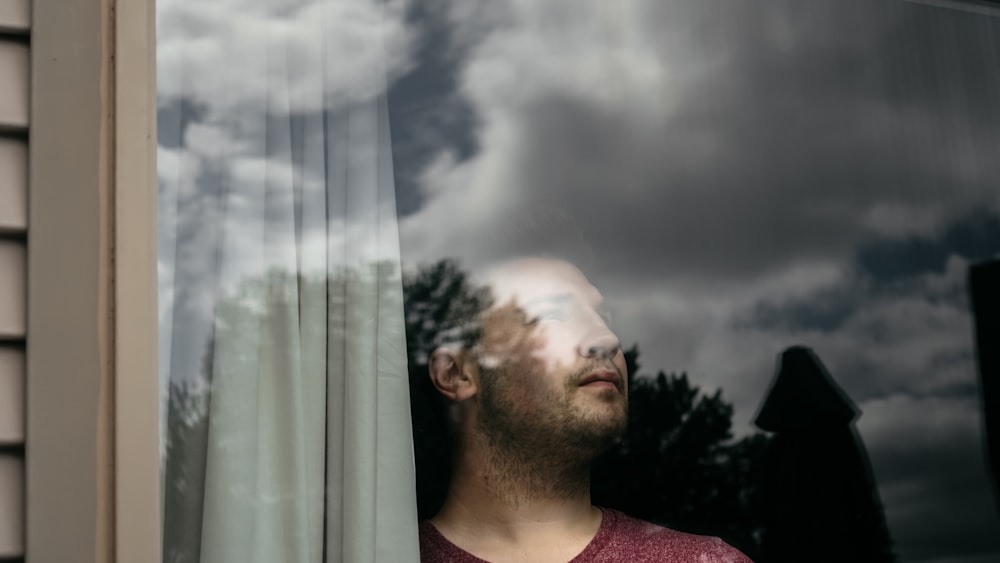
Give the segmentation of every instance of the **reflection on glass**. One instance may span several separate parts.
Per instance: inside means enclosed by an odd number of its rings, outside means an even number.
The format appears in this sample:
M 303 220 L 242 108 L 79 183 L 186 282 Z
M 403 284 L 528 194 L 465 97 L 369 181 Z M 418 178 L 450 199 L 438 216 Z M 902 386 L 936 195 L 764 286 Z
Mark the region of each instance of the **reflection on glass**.
M 387 81 L 404 64 L 385 49 L 408 41 L 400 5 L 375 1 L 268 2 L 249 0 L 217 3 L 179 1 L 158 3 L 161 376 L 164 411 L 164 561 L 416 561 L 416 540 L 412 469 L 407 407 L 400 268 L 385 91 Z
M 743 554 L 715 538 L 686 534 L 629 516 L 638 506 L 629 506 L 632 466 L 673 465 L 657 448 L 643 448 L 642 437 L 657 429 L 629 416 L 630 366 L 635 367 L 636 350 L 622 351 L 617 338 L 598 313 L 603 296 L 574 265 L 556 259 L 524 258 L 498 265 L 477 277 L 483 288 L 466 285 L 465 275 L 447 261 L 406 282 L 408 331 L 431 333 L 412 342 L 435 342 L 435 349 L 422 362 L 411 354 L 411 378 L 416 436 L 418 502 L 426 521 L 420 527 L 421 557 L 423 561 L 506 560 L 513 554 L 544 551 L 549 559 L 589 561 L 658 559 L 667 554 L 679 560 L 749 561 Z M 658 403 L 647 385 L 640 384 L 634 393 L 647 416 L 668 414 L 668 401 Z M 717 436 L 693 424 L 680 424 L 698 448 L 711 444 Z M 426 313 L 449 310 L 451 304 L 463 304 L 460 315 L 431 318 Z M 662 493 L 663 486 L 644 479 L 645 495 Z M 602 453 L 608 455 L 598 466 L 592 499 L 591 466 Z M 729 419 L 725 414 L 720 428 L 728 439 Z M 665 521 L 661 509 L 645 517 Z M 696 510 L 708 508 L 707 503 L 696 503 Z
M 969 265 L 1000 254 L 1000 207 L 996 195 L 1000 141 L 1000 19 L 987 11 L 949 10 L 956 2 L 655 0 L 605 1 L 404 0 L 162 0 L 158 2 L 160 365 L 163 411 L 165 560 L 416 560 L 417 520 L 437 514 L 450 482 L 447 446 L 425 404 L 429 360 L 444 343 L 473 343 L 483 328 L 468 319 L 486 301 L 502 307 L 511 295 L 482 296 L 482 279 L 465 277 L 518 256 L 551 256 L 574 264 L 601 293 L 604 308 L 564 290 L 535 305 L 518 296 L 524 323 L 540 333 L 569 319 L 603 320 L 623 346 L 629 405 L 627 433 L 593 466 L 592 501 L 681 530 L 719 536 L 758 560 L 766 562 L 768 466 L 776 438 L 752 426 L 782 351 L 801 344 L 814 351 L 861 413 L 855 428 L 867 451 L 893 552 L 900 561 L 988 561 L 1000 557 L 997 512 L 981 446 L 979 393 L 967 281 Z M 523 370 L 557 371 L 568 364 L 552 335 L 552 350 L 527 353 Z M 404 371 L 410 373 L 417 480 L 414 502 Z M 813 544 L 830 545 L 829 529 L 816 532 Z
M 776 355 L 797 344 L 812 348 L 861 412 L 855 427 L 868 452 L 894 553 L 902 561 L 988 561 L 1000 557 L 997 516 L 984 461 L 967 284 L 968 264 L 1000 253 L 1000 208 L 996 194 L 1000 132 L 999 17 L 909 2 L 707 2 L 469 2 L 421 12 L 413 22 L 437 33 L 415 69 L 389 89 L 397 170 L 417 170 L 398 180 L 401 200 L 411 201 L 400 222 L 404 263 L 421 283 L 443 269 L 420 270 L 449 257 L 471 272 L 511 257 L 540 254 L 565 258 L 584 269 L 614 314 L 614 329 L 626 349 L 638 343 L 642 366 L 631 385 L 630 413 L 660 438 L 635 439 L 651 455 L 628 465 L 628 480 L 637 482 L 632 513 L 685 529 L 720 535 L 753 555 L 764 535 L 754 462 L 767 448 L 751 424 L 774 374 Z M 704 417 L 733 423 L 698 451 L 670 419 L 697 421 L 713 405 L 732 414 Z M 418 447 L 418 484 L 443 488 L 422 472 Z M 735 483 L 727 488 L 708 479 L 714 470 Z M 735 460 L 730 466 L 685 461 L 717 458 Z M 658 401 L 638 399 L 643 384 Z M 836 541 L 821 535 L 815 545 Z

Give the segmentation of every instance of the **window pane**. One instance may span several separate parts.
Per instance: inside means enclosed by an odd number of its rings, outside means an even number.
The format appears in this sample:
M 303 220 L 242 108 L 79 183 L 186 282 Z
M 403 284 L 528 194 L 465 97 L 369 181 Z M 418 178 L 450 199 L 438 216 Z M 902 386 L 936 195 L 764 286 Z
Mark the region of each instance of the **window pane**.
M 823 545 L 833 560 L 872 560 L 889 546 L 901 560 L 986 561 L 1000 556 L 995 488 L 984 453 L 983 414 L 968 286 L 969 267 L 1000 253 L 997 150 L 1000 145 L 1000 18 L 916 2 L 440 2 L 414 8 L 412 21 L 424 43 L 414 68 L 389 90 L 403 259 L 410 277 L 411 387 L 426 380 L 425 362 L 441 322 L 430 287 L 448 288 L 448 281 L 515 257 L 543 255 L 571 261 L 599 288 L 622 346 L 638 345 L 638 375 L 632 389 L 629 450 L 594 477 L 595 499 L 680 529 L 720 536 L 761 560 L 773 560 L 784 546 Z M 441 474 L 448 458 L 430 437 L 421 446 L 422 413 L 414 407 L 421 513 L 432 515 L 445 494 Z M 846 533 L 867 556 L 837 558 Z M 839 424 L 833 434 L 808 426 L 822 419 L 817 408 Z M 706 420 L 708 412 L 732 423 L 730 439 Z M 753 424 L 771 396 L 773 423 Z M 788 368 L 790 392 L 775 381 L 783 365 Z M 688 405 L 678 398 L 687 390 L 700 392 Z M 880 532 L 880 502 L 889 532 Z M 852 509 L 862 524 L 847 526 Z M 799 437 L 795 425 L 812 429 Z
M 484 341 L 483 311 L 511 296 L 518 322 L 548 336 L 552 357 L 578 351 L 585 337 L 552 330 L 551 324 L 607 327 L 623 348 L 629 391 L 628 431 L 592 468 L 593 503 L 680 530 L 721 537 L 756 560 L 808 559 L 818 545 L 834 560 L 985 561 L 1000 557 L 995 474 L 988 463 L 989 396 L 988 300 L 969 297 L 970 267 L 989 275 L 999 255 L 1000 20 L 987 2 L 830 0 L 821 2 L 510 0 L 236 0 L 222 2 L 158 1 L 160 365 L 163 411 L 165 559 L 415 560 L 417 521 L 435 515 L 446 496 L 453 466 L 441 396 L 427 377 L 433 353 L 445 344 L 470 349 Z M 572 265 L 600 295 L 552 294 L 532 304 L 487 274 L 526 256 Z M 417 482 L 410 472 L 410 408 Z
M 402 292 L 385 88 L 407 67 L 411 40 L 404 4 L 371 0 L 323 0 L 304 2 L 239 0 L 211 3 L 179 0 L 158 3 L 160 366 L 161 376 L 165 561 L 416 561 L 418 556 L 402 310 Z

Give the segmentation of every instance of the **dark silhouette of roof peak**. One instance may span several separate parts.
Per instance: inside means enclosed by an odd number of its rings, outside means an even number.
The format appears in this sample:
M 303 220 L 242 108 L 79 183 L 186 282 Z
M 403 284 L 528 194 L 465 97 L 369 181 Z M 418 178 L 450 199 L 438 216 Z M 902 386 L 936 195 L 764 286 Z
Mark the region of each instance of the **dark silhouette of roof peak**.
M 799 432 L 811 428 L 848 425 L 854 422 L 861 413 L 859 409 L 834 380 L 812 349 L 804 346 L 793 346 L 786 349 L 779 357 L 778 368 L 768 393 L 759 411 L 755 421 L 756 426 L 769 432 Z

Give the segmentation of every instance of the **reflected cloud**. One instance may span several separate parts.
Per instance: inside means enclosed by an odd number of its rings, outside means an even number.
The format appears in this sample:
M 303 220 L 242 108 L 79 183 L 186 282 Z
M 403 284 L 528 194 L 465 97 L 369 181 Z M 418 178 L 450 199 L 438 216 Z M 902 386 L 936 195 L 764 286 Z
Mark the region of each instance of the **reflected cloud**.
M 813 346 L 866 413 L 860 422 L 901 554 L 932 558 L 960 544 L 996 550 L 986 531 L 997 519 L 969 489 L 958 494 L 944 482 L 978 483 L 971 443 L 972 334 L 964 291 L 966 264 L 996 253 L 1000 128 L 997 21 L 912 3 L 853 0 L 804 4 L 793 0 L 668 2 L 429 0 L 423 3 L 365 0 L 286 2 L 277 10 L 258 0 L 200 3 L 159 1 L 160 280 L 196 279 L 184 292 L 160 291 L 161 307 L 178 310 L 175 347 L 203 348 L 217 287 L 234 288 L 276 266 L 294 268 L 332 252 L 370 257 L 396 232 L 386 225 L 377 235 L 350 234 L 357 214 L 341 200 L 304 205 L 275 192 L 271 209 L 302 220 L 299 228 L 271 229 L 261 203 L 268 186 L 313 197 L 343 177 L 328 171 L 358 138 L 332 137 L 359 106 L 389 97 L 406 266 L 456 257 L 473 270 L 512 256 L 543 254 L 564 257 L 586 269 L 614 312 L 614 329 L 624 342 L 641 342 L 649 365 L 690 373 L 706 390 L 722 386 L 735 408 L 735 431 L 743 435 L 771 375 L 774 353 L 796 342 Z M 934 466 L 937 450 L 969 464 L 900 473 L 901 459 L 914 468 Z M 937 533 L 927 529 L 934 506 L 961 516 Z M 929 411 L 938 422 L 933 439 L 912 433 Z M 231 242 L 225 257 L 209 249 L 222 237 Z M 427 49 L 439 49 L 434 64 L 424 64 Z M 386 155 L 354 155 L 368 163 Z
M 677 3 L 632 2 L 621 8 L 594 3 L 573 3 L 574 14 L 560 21 L 559 3 L 503 4 L 485 17 L 475 10 L 454 8 L 456 24 L 476 37 L 463 62 L 459 91 L 479 115 L 479 152 L 471 159 L 456 159 L 446 150 L 424 170 L 422 185 L 431 198 L 423 210 L 404 224 L 407 256 L 430 258 L 453 254 L 469 260 L 521 254 L 540 242 L 553 252 L 578 247 L 581 233 L 593 251 L 611 266 L 662 276 L 721 277 L 768 275 L 802 259 L 845 258 L 860 243 L 881 229 L 876 220 L 890 208 L 896 234 L 923 232 L 959 212 L 980 206 L 996 209 L 988 180 L 999 172 L 988 155 L 998 147 L 995 106 L 945 105 L 914 97 L 932 87 L 924 71 L 909 64 L 912 51 L 932 47 L 905 43 L 900 26 L 927 31 L 937 22 L 920 7 L 851 2 L 803 7 L 787 2 L 770 2 L 767 10 L 727 2 Z M 547 216 L 552 208 L 572 216 L 576 229 L 543 229 L 531 242 L 507 236 L 526 209 Z M 911 135 L 915 123 L 946 135 L 973 134 L 978 141 L 958 149 Z M 998 84 L 986 73 L 961 77 L 988 89 Z M 484 232 L 492 234 L 455 242 L 452 232 Z M 829 33 L 831 23 L 853 30 L 850 37 Z M 940 198 L 933 187 L 944 184 L 958 197 Z M 959 27 L 962 22 L 946 20 L 935 25 Z M 629 262 L 635 255 L 657 258 Z M 886 85 L 889 69 L 896 81 Z M 957 83 L 950 92 L 968 87 Z
M 771 375 L 774 353 L 797 342 L 813 346 L 866 413 L 860 430 L 867 433 L 869 419 L 893 420 L 893 406 L 877 402 L 899 394 L 962 401 L 974 390 L 971 323 L 964 291 L 966 263 L 1000 252 L 993 226 L 1000 212 L 994 192 L 1000 166 L 993 156 L 1000 148 L 995 21 L 915 4 L 853 1 L 806 4 L 775 0 L 763 5 L 711 0 L 702 2 L 434 2 L 451 26 L 448 48 L 459 78 L 452 93 L 473 108 L 476 153 L 461 155 L 445 144 L 414 177 L 423 200 L 401 223 L 403 257 L 410 265 L 453 256 L 474 268 L 509 256 L 543 253 L 564 257 L 585 267 L 613 310 L 616 330 L 624 342 L 641 342 L 649 364 L 689 372 L 706 388 L 723 387 L 734 404 L 736 433 L 744 433 Z M 886 495 L 889 523 L 903 553 L 913 553 L 919 535 L 893 495 Z M 881 487 L 895 487 L 894 473 L 883 470 L 882 441 L 868 442 Z M 920 477 L 912 490 L 950 505 L 946 492 Z M 978 509 L 968 512 L 970 529 L 996 525 L 996 517 Z M 946 553 L 951 543 L 943 533 L 921 556 Z M 913 443 L 914 463 L 928 463 L 932 452 Z M 963 429 L 948 427 L 956 441 Z
M 388 82 L 412 66 L 411 50 L 414 37 L 406 22 L 407 0 L 296 0 L 288 3 L 263 0 L 227 0 L 208 2 L 164 0 L 157 4 L 157 41 L 158 93 L 161 103 L 184 99 L 187 104 L 202 107 L 209 118 L 237 117 L 230 112 L 270 110 L 276 114 L 313 113 L 371 99 L 384 92 Z M 272 92 L 277 85 L 288 95 L 286 100 L 275 100 Z

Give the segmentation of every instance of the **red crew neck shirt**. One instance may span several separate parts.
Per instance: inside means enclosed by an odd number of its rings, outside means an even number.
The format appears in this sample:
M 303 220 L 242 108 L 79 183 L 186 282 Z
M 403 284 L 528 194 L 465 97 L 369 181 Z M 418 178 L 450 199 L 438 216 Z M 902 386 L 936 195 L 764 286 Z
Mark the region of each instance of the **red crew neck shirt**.
M 630 517 L 616 510 L 601 508 L 602 522 L 598 532 L 588 545 L 569 563 L 635 563 L 639 562 L 676 563 L 753 563 L 743 553 L 717 538 L 683 533 Z M 489 563 L 457 547 L 443 536 L 428 520 L 419 525 L 421 563 Z

